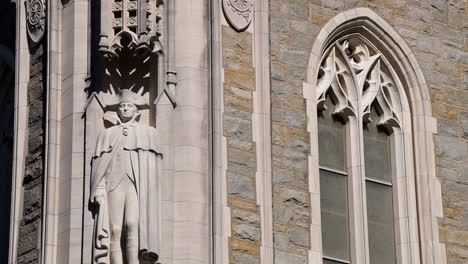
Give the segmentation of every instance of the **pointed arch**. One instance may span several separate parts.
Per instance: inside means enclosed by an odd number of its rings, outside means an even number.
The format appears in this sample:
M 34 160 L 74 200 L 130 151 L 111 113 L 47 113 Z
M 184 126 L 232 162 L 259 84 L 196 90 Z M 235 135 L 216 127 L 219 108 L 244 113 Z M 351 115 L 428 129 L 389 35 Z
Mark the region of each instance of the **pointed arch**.
M 436 122 L 432 115 L 431 103 L 429 93 L 423 73 L 414 55 L 407 44 L 387 22 L 370 9 L 366 8 L 354 8 L 341 13 L 332 18 L 320 31 L 314 43 L 311 51 L 303 93 L 306 101 L 308 120 L 308 130 L 310 134 L 311 146 L 309 161 L 309 177 L 312 205 L 320 205 L 320 184 L 318 178 L 319 165 L 318 158 L 317 111 L 326 89 L 318 76 L 324 74 L 322 64 L 324 56 L 328 56 L 334 44 L 354 34 L 361 36 L 381 54 L 383 58 L 372 62 L 382 64 L 377 67 L 367 67 L 371 69 L 386 69 L 384 73 L 373 72 L 395 81 L 394 85 L 402 88 L 401 109 L 384 109 L 384 119 L 397 119 L 387 114 L 391 112 L 407 112 L 401 116 L 401 133 L 406 133 L 408 140 L 401 144 L 407 144 L 399 151 L 404 151 L 412 160 L 411 164 L 407 163 L 399 169 L 409 176 L 411 184 L 404 187 L 411 190 L 406 193 L 405 198 L 415 205 L 413 210 L 409 210 L 409 214 L 414 214 L 409 229 L 403 232 L 413 233 L 409 238 L 417 241 L 409 241 L 409 248 L 417 253 L 407 258 L 412 263 L 422 263 L 427 264 L 446 263 L 445 246 L 439 241 L 438 224 L 438 217 L 442 217 L 442 203 L 440 183 L 435 174 L 434 144 L 432 136 L 436 131 Z M 320 241 L 320 210 L 316 208 L 312 209 L 311 241 Z M 387 88 L 383 88 L 380 98 L 371 97 L 367 99 L 369 105 L 377 99 L 386 108 L 392 105 L 389 101 L 395 100 L 396 94 Z M 313 246 L 310 255 L 315 261 L 321 258 L 321 242 L 317 246 Z M 365 252 L 355 252 L 355 259 L 366 260 Z M 360 77 L 355 74 L 358 82 L 365 81 L 366 76 L 374 73 L 370 72 Z M 390 85 L 384 79 L 380 86 Z

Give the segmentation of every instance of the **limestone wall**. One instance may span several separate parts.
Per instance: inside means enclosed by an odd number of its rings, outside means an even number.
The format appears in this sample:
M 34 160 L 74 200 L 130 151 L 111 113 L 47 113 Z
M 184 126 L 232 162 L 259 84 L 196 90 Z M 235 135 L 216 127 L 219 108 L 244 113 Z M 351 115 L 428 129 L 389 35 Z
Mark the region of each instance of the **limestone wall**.
M 304 190 L 307 167 L 306 159 L 308 139 L 305 129 L 306 121 L 305 104 L 302 98 L 302 83 L 305 79 L 310 50 L 322 26 L 338 13 L 356 7 L 369 7 L 391 24 L 404 39 L 413 51 L 423 71 L 431 93 L 433 113 L 438 122 L 438 135 L 434 136 L 437 165 L 437 175 L 441 178 L 443 196 L 444 218 L 440 220 L 440 229 L 441 241 L 447 245 L 448 263 L 465 263 L 468 259 L 468 164 L 468 77 L 466 73 L 468 68 L 467 41 L 467 11 L 466 1 L 454 0 L 447 1 L 437 0 L 384 0 L 363 1 L 327 0 L 271 0 L 270 5 L 271 85 L 273 120 L 273 149 L 275 252 L 276 258 L 287 259 L 284 263 L 304 263 L 304 251 L 311 245 L 308 240 L 297 235 L 306 232 L 307 215 L 309 198 Z M 295 204 L 285 204 L 287 198 Z

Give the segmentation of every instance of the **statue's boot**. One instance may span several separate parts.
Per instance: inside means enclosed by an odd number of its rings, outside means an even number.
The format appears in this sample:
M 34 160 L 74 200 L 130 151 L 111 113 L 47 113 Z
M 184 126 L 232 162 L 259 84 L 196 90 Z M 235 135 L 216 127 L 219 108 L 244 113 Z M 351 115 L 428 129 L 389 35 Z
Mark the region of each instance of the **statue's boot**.
M 111 242 L 110 245 L 110 259 L 112 264 L 123 264 L 123 259 L 122 252 L 121 248 L 120 241 L 118 242 Z
M 126 249 L 128 264 L 139 264 L 138 247 L 138 237 L 128 237 L 127 240 L 127 247 Z

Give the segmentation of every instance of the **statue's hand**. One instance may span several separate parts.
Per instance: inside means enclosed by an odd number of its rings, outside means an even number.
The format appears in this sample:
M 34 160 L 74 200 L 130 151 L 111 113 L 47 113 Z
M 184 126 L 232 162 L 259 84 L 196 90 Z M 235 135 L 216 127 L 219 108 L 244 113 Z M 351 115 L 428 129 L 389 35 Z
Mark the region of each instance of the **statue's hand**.
M 104 188 L 100 188 L 98 187 L 95 192 L 94 199 L 94 201 L 100 204 L 104 203 L 105 197 L 106 192 Z

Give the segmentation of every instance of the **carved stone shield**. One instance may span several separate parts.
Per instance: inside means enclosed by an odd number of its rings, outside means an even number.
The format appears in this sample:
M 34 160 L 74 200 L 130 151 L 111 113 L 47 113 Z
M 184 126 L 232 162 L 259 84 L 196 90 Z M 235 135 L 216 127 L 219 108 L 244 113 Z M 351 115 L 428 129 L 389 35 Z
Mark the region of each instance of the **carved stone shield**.
M 26 15 L 27 29 L 28 35 L 33 45 L 37 44 L 42 38 L 44 35 L 45 29 L 46 9 L 46 5 L 45 0 L 28 0 L 25 2 L 26 8 Z
M 235 30 L 239 32 L 244 31 L 248 28 L 252 20 L 253 14 L 253 4 L 252 0 L 222 0 L 223 9 L 226 19 L 229 23 Z

